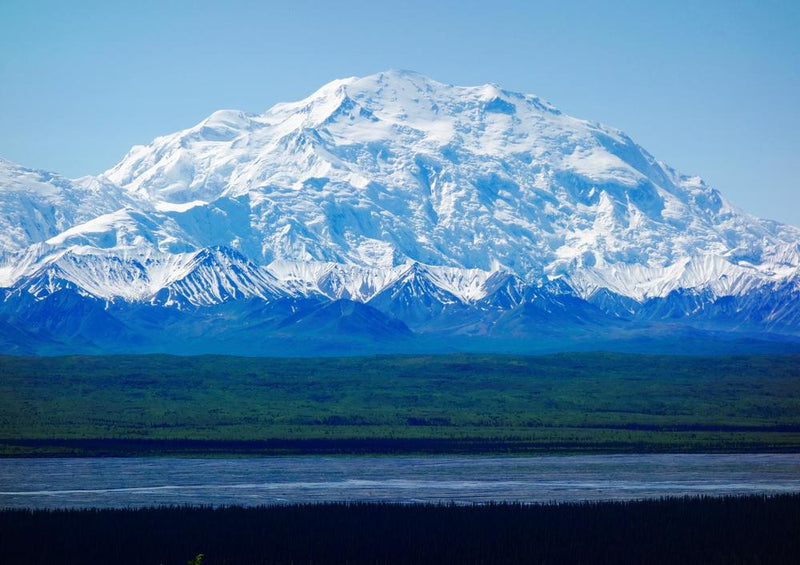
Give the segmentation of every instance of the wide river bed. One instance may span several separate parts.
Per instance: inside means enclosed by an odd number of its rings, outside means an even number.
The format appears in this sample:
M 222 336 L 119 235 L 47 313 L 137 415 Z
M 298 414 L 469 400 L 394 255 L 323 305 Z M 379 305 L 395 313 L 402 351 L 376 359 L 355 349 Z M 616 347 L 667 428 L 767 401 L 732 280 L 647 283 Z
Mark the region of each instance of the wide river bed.
M 96 507 L 135 507 L 157 505 L 249 505 L 344 501 L 431 502 L 479 503 L 494 501 L 542 502 L 600 500 L 623 500 L 672 496 L 800 492 L 800 454 L 679 454 L 645 455 L 608 455 L 509 457 L 485 456 L 313 456 L 223 459 L 151 458 L 60 458 L 0 459 L 0 507 L 59 508 Z

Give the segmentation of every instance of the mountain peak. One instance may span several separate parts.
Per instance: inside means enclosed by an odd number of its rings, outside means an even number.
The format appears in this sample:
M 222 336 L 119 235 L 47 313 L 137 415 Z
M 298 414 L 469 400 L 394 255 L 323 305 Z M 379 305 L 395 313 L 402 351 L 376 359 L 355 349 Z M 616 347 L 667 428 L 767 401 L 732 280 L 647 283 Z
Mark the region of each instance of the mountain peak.
M 800 268 L 800 230 L 742 214 L 699 178 L 684 176 L 657 159 L 619 130 L 565 115 L 536 96 L 507 91 L 497 85 L 453 86 L 404 69 L 334 80 L 300 101 L 278 104 L 260 114 L 221 109 L 194 126 L 135 147 L 104 176 L 72 180 L 0 161 L 1 281 L 11 287 L 59 260 L 66 278 L 98 297 L 132 299 L 198 307 L 282 296 L 374 301 L 387 311 L 400 299 L 410 320 L 429 320 L 430 308 L 441 313 L 480 303 L 492 311 L 517 307 L 532 287 L 536 292 L 608 303 L 613 295 L 638 304 L 689 289 L 715 296 L 741 296 L 769 285 L 796 285 Z M 617 311 L 632 311 L 629 302 Z
M 464 87 L 438 82 L 413 71 L 393 70 L 331 81 L 302 101 L 279 104 L 257 116 L 230 110 L 216 112 L 199 125 L 135 149 L 107 175 L 135 198 L 142 198 L 179 222 L 202 216 L 217 217 L 228 227 L 195 238 L 201 247 L 234 243 L 259 264 L 278 259 L 332 261 L 371 267 L 397 266 L 408 262 L 489 270 L 499 263 L 520 277 L 565 276 L 583 268 L 600 269 L 635 264 L 665 268 L 686 258 L 709 253 L 733 257 L 735 249 L 778 249 L 797 236 L 797 230 L 769 225 L 736 212 L 716 191 L 695 177 L 683 176 L 659 161 L 619 130 L 565 116 L 536 96 L 509 92 L 494 84 Z M 229 209 L 248 206 L 247 214 L 232 222 Z

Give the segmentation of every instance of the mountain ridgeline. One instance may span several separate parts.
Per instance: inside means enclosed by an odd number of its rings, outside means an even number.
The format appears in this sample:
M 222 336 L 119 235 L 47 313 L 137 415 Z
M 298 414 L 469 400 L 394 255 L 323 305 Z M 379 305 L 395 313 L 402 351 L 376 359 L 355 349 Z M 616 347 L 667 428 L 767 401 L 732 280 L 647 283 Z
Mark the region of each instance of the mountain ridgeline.
M 574 349 L 670 351 L 680 342 L 683 352 L 800 349 L 800 229 L 746 215 L 698 177 L 684 176 L 656 159 L 619 130 L 565 115 L 539 97 L 506 91 L 494 85 L 463 87 L 442 84 L 412 72 L 393 71 L 334 81 L 300 102 L 278 104 L 261 115 L 223 109 L 191 128 L 136 146 L 115 166 L 99 176 L 73 179 L 0 161 L 0 353 L 150 352 L 304 355 L 455 350 L 533 352 Z

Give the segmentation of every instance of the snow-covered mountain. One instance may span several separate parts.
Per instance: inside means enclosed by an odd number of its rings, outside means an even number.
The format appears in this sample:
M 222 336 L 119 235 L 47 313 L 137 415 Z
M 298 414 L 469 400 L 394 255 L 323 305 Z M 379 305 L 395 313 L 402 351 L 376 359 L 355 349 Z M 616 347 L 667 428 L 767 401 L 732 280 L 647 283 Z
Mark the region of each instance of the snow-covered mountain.
M 115 323 L 114 349 L 126 350 L 125 343 L 160 344 L 169 326 L 171 344 L 213 336 L 218 344 L 237 334 L 244 343 L 257 335 L 288 339 L 287 328 L 338 327 L 368 339 L 372 323 L 383 340 L 418 334 L 446 341 L 457 336 L 488 340 L 564 334 L 570 327 L 589 340 L 594 326 L 599 335 L 678 323 L 696 330 L 800 336 L 800 229 L 755 218 L 735 208 L 699 178 L 679 174 L 616 129 L 566 116 L 539 97 L 506 91 L 493 85 L 462 87 L 443 84 L 409 71 L 391 71 L 366 77 L 335 80 L 300 102 L 279 104 L 261 114 L 221 110 L 195 126 L 132 148 L 122 161 L 102 175 L 72 180 L 0 161 L 0 287 L 4 288 L 0 322 L 0 348 L 25 350 L 25 342 L 91 343 L 102 349 L 110 344 L 76 323 L 66 335 L 50 318 L 85 316 L 87 302 Z M 348 316 L 349 323 L 314 321 Z

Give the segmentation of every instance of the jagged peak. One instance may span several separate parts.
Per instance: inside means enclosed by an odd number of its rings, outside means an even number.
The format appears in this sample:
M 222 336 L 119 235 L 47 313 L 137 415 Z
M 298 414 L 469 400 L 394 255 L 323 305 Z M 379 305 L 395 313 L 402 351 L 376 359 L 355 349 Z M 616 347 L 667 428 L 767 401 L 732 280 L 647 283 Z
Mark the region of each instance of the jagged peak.
M 227 259 L 246 264 L 251 264 L 255 265 L 240 252 L 228 246 L 222 245 L 216 245 L 204 248 L 197 251 L 194 256 L 194 261 L 198 263 L 213 262 L 217 262 L 221 259 Z

